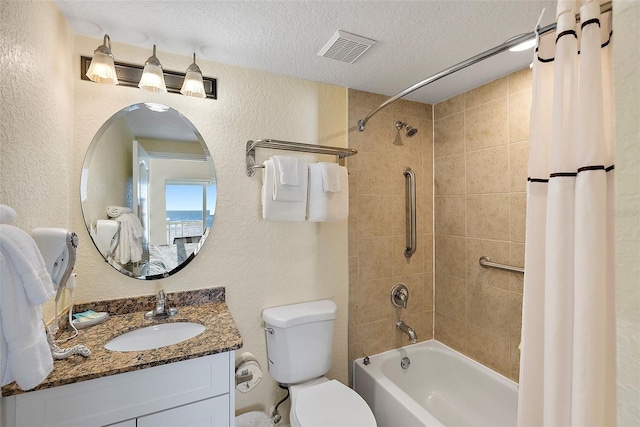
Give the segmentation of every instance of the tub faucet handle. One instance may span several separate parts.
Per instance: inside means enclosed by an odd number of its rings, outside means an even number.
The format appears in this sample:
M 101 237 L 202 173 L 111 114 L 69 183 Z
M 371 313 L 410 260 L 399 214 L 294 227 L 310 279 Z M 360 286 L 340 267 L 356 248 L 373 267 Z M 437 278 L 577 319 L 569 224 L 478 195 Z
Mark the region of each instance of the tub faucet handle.
M 405 284 L 401 283 L 397 283 L 392 289 L 391 294 L 391 301 L 394 306 L 400 308 L 407 308 L 408 301 L 409 295 L 409 291 Z

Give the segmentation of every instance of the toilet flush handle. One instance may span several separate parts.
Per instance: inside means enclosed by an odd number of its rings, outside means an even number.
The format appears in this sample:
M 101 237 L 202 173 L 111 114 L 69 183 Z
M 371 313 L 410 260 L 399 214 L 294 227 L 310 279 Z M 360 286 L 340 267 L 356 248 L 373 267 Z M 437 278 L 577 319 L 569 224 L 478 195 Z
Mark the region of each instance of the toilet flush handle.
M 265 331 L 270 334 L 274 334 L 274 329 L 269 327 L 265 327 Z

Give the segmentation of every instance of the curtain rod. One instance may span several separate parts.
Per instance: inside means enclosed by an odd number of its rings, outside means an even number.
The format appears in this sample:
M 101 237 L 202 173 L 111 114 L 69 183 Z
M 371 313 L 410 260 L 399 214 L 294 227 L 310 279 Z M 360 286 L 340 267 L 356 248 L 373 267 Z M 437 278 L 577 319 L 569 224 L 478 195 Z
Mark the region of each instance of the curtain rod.
M 535 38 L 537 32 L 540 36 L 556 30 L 557 23 L 553 23 L 536 31 L 519 35 L 508 40 L 500 45 L 472 57 L 456 64 L 429 77 L 413 85 L 387 100 L 368 114 L 365 118 L 358 121 L 358 130 L 362 132 L 370 119 L 382 109 L 397 100 L 409 94 L 442 78 L 475 64 L 505 51 L 521 43 Z M 612 10 L 612 1 L 608 1 L 600 4 L 601 14 Z M 579 12 L 576 16 L 576 22 L 580 21 Z

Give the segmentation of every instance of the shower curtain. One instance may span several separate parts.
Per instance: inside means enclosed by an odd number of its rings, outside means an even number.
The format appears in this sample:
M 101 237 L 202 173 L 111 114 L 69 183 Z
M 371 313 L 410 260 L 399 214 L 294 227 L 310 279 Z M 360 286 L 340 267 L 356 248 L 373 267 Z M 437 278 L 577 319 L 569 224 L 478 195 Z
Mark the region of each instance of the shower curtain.
M 534 60 L 525 257 L 525 273 L 518 422 L 518 426 L 615 426 L 616 420 L 614 271 L 613 218 L 613 126 L 611 69 L 611 13 L 600 15 L 599 2 L 559 1 L 557 8 L 557 33 L 540 38 Z M 580 12 L 580 22 L 576 23 L 575 14 Z

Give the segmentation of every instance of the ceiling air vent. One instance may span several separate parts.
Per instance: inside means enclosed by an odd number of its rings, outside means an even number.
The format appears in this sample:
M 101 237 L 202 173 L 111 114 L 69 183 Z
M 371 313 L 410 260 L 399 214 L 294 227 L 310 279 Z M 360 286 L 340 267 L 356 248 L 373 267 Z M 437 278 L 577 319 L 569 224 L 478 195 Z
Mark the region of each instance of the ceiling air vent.
M 343 31 L 338 30 L 330 39 L 318 53 L 318 56 L 322 56 L 344 62 L 353 63 L 367 50 L 377 41 Z

